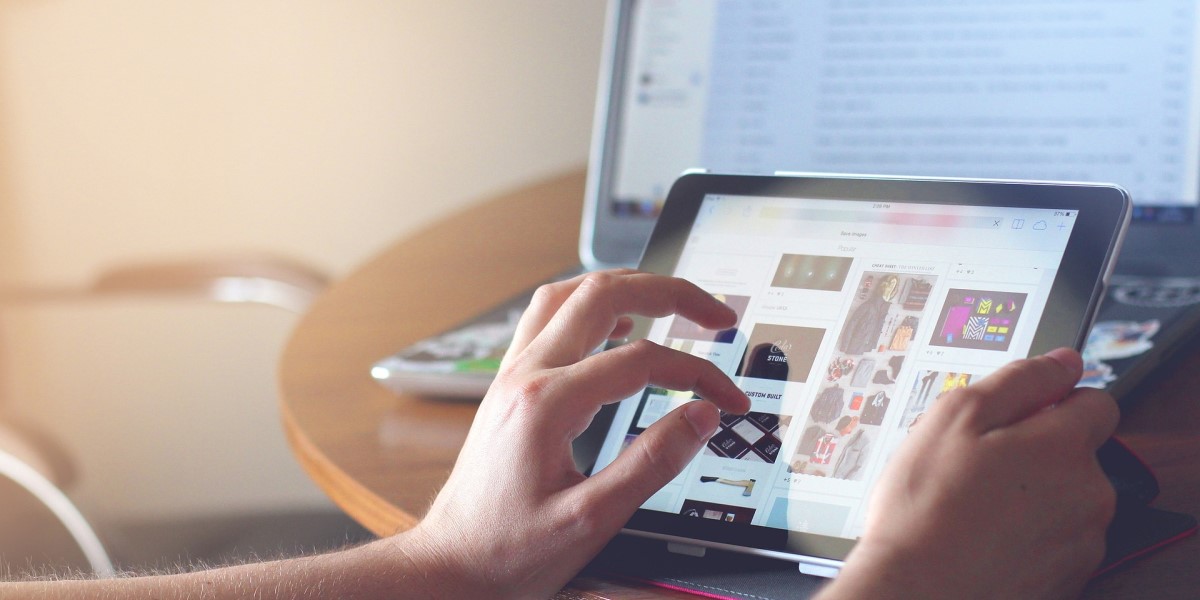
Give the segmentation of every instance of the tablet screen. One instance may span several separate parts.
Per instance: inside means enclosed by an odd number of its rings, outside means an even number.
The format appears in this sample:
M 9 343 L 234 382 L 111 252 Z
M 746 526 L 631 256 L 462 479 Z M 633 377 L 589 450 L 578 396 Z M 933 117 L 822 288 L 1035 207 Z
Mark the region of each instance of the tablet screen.
M 868 497 L 890 455 L 944 394 L 979 380 L 1008 362 L 1029 355 L 1047 304 L 1080 212 L 1070 206 L 1007 207 L 812 198 L 799 202 L 794 198 L 710 193 L 703 196 L 671 272 L 699 285 L 738 311 L 740 323 L 726 331 L 708 331 L 679 316 L 657 319 L 649 326 L 648 339 L 710 360 L 728 373 L 750 398 L 753 406 L 747 415 L 725 415 L 715 436 L 679 476 L 646 502 L 643 509 L 713 521 L 853 540 L 862 533 Z M 608 464 L 643 431 L 670 410 L 693 399 L 692 393 L 651 388 L 619 405 L 597 458 L 597 469 Z

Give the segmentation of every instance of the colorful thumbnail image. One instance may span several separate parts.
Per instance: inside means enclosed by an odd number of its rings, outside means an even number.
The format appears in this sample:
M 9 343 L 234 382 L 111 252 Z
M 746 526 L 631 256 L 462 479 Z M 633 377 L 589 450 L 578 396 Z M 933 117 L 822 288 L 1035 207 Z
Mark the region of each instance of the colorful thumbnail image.
M 772 282 L 772 287 L 826 291 L 841 291 L 853 261 L 851 257 L 841 257 L 810 255 L 784 254 L 781 259 Z
M 738 319 L 734 326 L 728 329 L 717 331 L 706 329 L 690 320 L 677 315 L 673 320 L 667 335 L 672 338 L 721 343 L 731 343 L 735 340 L 741 320 L 746 311 L 749 301 L 749 296 L 714 294 L 715 298 L 723 302 L 735 311 Z
M 753 508 L 692 500 L 685 500 L 680 511 L 681 515 L 735 523 L 749 523 L 756 512 Z
M 930 343 L 936 346 L 982 350 L 1007 351 L 1024 306 L 1027 295 L 1023 293 L 959 289 L 950 289 Z
M 921 370 L 918 374 L 914 382 L 912 391 L 909 396 L 909 403 L 898 425 L 899 429 L 909 429 L 917 424 L 925 412 L 929 410 L 938 399 L 950 392 L 968 386 L 975 375 L 971 373 L 927 370 Z
M 766 324 L 759 323 L 755 326 L 750 336 L 747 348 L 735 375 L 777 381 L 806 382 L 815 361 L 818 350 L 825 334 L 825 330 L 817 328 Z
M 838 339 L 836 347 L 841 353 L 857 356 L 868 352 L 889 350 L 905 351 L 916 333 L 919 315 L 924 309 L 935 278 L 901 273 L 881 272 L 865 272 L 855 292 L 848 316 Z
M 782 444 L 779 437 L 780 417 L 774 414 L 758 412 L 751 412 L 744 415 L 723 414 L 717 431 L 707 443 L 704 453 L 715 456 L 759 462 L 774 463 L 779 455 Z

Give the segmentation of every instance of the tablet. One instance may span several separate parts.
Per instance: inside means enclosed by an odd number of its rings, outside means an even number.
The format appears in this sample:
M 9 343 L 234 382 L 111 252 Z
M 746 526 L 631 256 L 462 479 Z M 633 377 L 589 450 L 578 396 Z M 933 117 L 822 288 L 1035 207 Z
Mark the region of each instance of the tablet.
M 867 500 L 889 457 L 943 394 L 981 379 L 1008 362 L 1063 346 L 1081 349 L 1129 219 L 1130 197 L 1118 186 L 1047 182 L 982 181 L 844 176 L 741 176 L 686 173 L 673 185 L 640 267 L 644 270 L 687 278 L 724 301 L 740 315 L 735 328 L 713 332 L 677 316 L 641 322 L 637 336 L 710 360 L 730 375 L 752 400 L 748 415 L 724 415 L 717 432 L 685 470 L 646 502 L 627 524 L 626 532 L 663 539 L 685 552 L 717 547 L 797 560 L 802 572 L 833 576 L 863 530 Z M 590 471 L 602 470 L 650 424 L 694 395 L 651 387 L 609 408 L 593 426 L 598 445 Z

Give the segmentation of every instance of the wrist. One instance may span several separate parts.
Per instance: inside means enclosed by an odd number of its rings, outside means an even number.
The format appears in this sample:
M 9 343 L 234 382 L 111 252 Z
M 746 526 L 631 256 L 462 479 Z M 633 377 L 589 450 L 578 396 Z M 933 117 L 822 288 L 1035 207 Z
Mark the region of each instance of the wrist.
M 361 548 L 367 553 L 366 563 L 380 565 L 378 573 L 385 573 L 393 590 L 402 590 L 404 596 L 413 597 L 440 598 L 486 597 L 484 582 L 478 580 L 478 573 L 463 562 L 461 558 L 445 547 L 438 537 L 427 531 L 422 523 L 409 530 L 377 541 Z

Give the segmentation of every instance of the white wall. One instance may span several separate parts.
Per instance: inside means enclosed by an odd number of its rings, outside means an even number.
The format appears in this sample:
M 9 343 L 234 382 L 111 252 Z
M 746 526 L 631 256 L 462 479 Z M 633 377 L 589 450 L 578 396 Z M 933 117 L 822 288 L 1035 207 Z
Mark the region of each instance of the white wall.
M 176 257 L 232 250 L 263 250 L 304 260 L 337 276 L 346 272 L 397 238 L 491 193 L 580 165 L 586 160 L 604 9 L 600 1 L 508 0 L 499 3 L 464 0 L 0 0 L 0 284 L 79 284 L 110 264 L 148 257 Z M 322 502 L 289 459 L 276 423 L 272 380 L 277 353 L 293 317 L 253 308 L 232 310 L 154 303 L 132 308 L 107 304 L 7 311 L 0 327 L 7 404 L 60 429 L 94 471 L 110 459 L 143 461 L 122 483 L 87 472 L 74 492 L 98 511 L 143 513 L 212 508 Z M 263 476 L 227 479 L 249 452 Z M 174 465 L 186 465 L 198 483 L 181 484 Z M 229 414 L 241 419 L 231 434 Z

